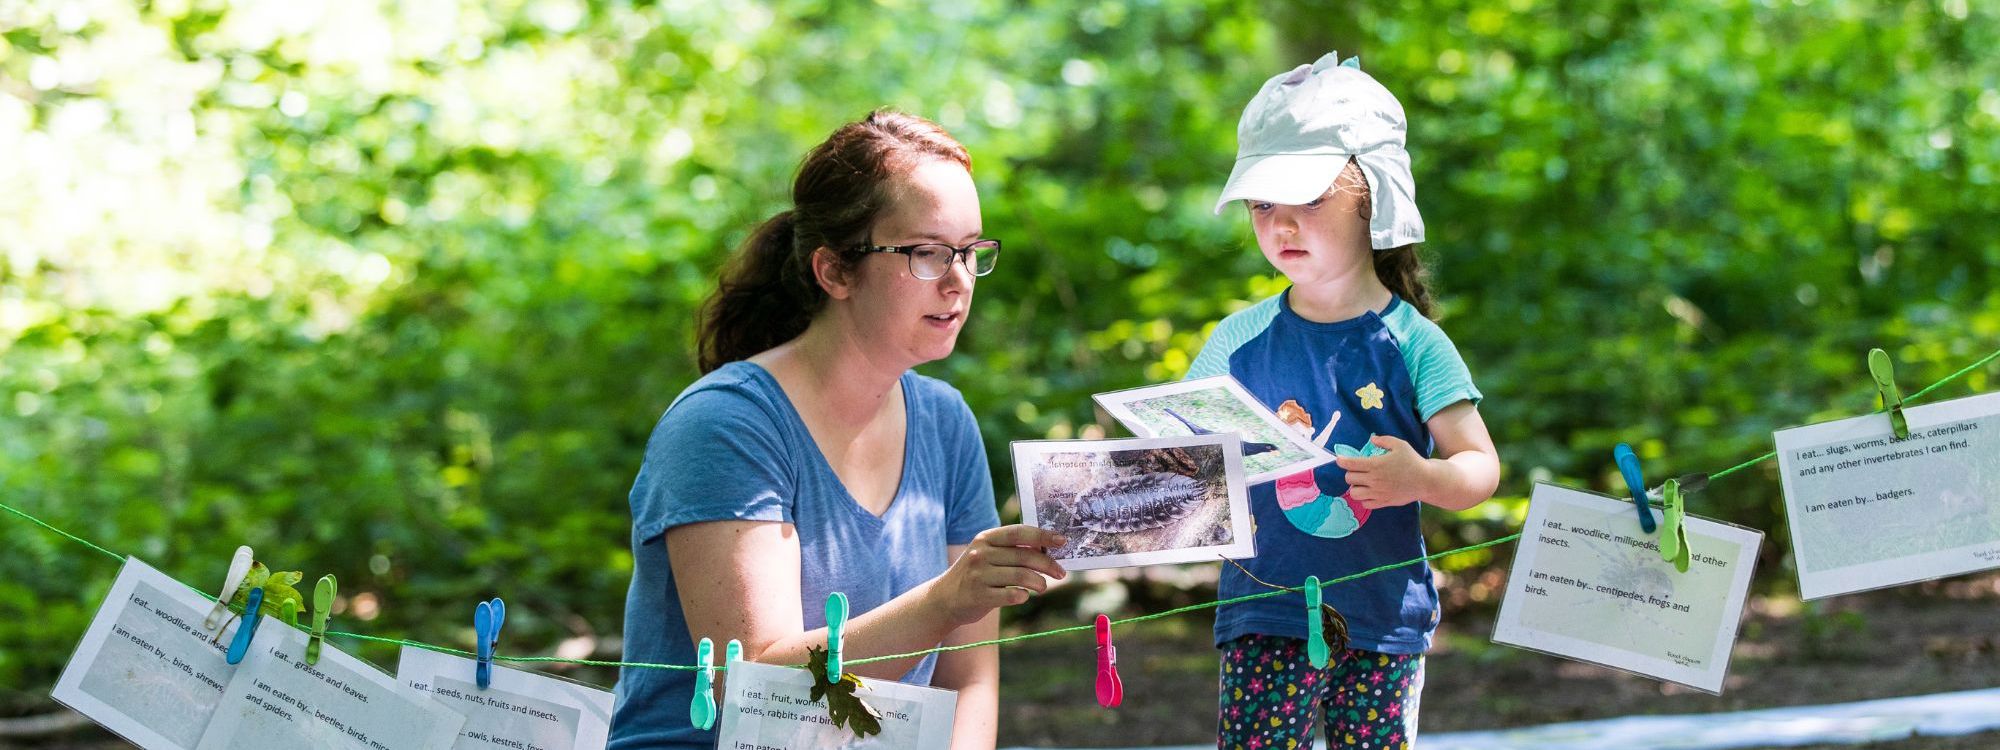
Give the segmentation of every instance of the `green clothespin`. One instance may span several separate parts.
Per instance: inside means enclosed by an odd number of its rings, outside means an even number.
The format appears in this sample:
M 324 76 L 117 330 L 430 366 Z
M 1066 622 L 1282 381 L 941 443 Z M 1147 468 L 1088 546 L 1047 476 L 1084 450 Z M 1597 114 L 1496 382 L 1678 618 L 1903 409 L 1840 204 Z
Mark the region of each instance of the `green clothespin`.
M 1671 562 L 1678 571 L 1684 573 L 1689 569 L 1690 551 L 1686 540 L 1684 502 L 1678 479 L 1667 479 L 1661 490 L 1666 528 L 1662 529 L 1659 547 L 1662 559 Z
M 697 729 L 706 730 L 711 729 L 718 713 L 712 687 L 715 666 L 713 662 L 713 644 L 711 638 L 703 637 L 698 645 L 695 663 L 697 667 L 696 681 L 690 709 L 691 724 Z
M 1903 409 L 1903 397 L 1895 381 L 1892 360 L 1884 350 L 1877 348 L 1870 350 L 1868 360 L 1869 369 L 1882 399 L 1882 408 L 1889 412 L 1892 428 L 1897 440 L 1909 438 L 1909 431 Z
M 849 602 L 844 593 L 834 592 L 828 595 L 825 612 L 828 632 L 828 647 L 826 659 L 828 681 L 838 682 L 842 674 L 843 658 L 843 637 L 844 627 L 849 615 Z
M 1305 582 L 1305 595 L 1307 602 L 1308 639 L 1307 643 L 1309 658 L 1315 669 L 1324 669 L 1330 658 L 1330 650 L 1325 640 L 1322 610 L 1323 600 L 1322 585 L 1318 576 L 1309 576 Z
M 337 585 L 336 578 L 332 574 L 322 575 L 316 585 L 314 593 L 313 616 L 314 623 L 306 650 L 306 660 L 309 665 L 316 665 L 324 639 L 328 619 L 336 597 Z
M 284 599 L 280 605 L 278 615 L 281 621 L 296 627 L 300 625 L 298 617 L 299 608 L 299 604 L 296 600 L 290 599 Z

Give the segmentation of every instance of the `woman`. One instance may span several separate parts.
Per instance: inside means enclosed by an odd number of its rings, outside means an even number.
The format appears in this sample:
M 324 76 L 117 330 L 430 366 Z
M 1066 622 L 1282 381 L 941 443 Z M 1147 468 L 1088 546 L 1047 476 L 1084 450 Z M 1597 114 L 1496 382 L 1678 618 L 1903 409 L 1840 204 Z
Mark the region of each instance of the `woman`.
M 969 313 L 975 277 L 992 271 L 1000 243 L 983 239 L 978 199 L 965 149 L 935 124 L 905 113 L 881 111 L 839 129 L 805 158 L 793 186 L 794 207 L 765 222 L 749 238 L 706 306 L 699 336 L 701 379 L 682 392 L 657 425 L 632 492 L 634 575 L 626 603 L 625 660 L 691 665 L 696 641 L 741 639 L 747 661 L 803 665 L 809 647 L 826 645 L 823 600 L 832 591 L 845 592 L 855 613 L 843 632 L 848 660 L 991 639 L 997 635 L 997 607 L 1022 603 L 1065 573 L 1045 552 L 1065 540 L 1040 528 L 998 525 L 987 461 L 973 415 L 954 388 L 909 369 L 949 355 Z M 998 658 L 993 646 L 854 666 L 852 673 L 958 691 L 954 749 L 995 746 Z M 690 671 L 628 668 L 622 671 L 609 748 L 711 748 L 715 735 L 689 726 Z

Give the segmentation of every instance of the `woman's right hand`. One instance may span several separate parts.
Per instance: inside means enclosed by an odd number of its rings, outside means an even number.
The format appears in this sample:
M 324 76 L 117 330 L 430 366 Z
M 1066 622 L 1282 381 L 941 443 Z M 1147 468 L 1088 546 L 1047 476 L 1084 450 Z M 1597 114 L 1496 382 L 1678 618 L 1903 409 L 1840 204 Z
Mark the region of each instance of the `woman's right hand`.
M 1046 551 L 1067 544 L 1065 536 L 1037 527 L 1018 524 L 989 529 L 975 537 L 949 568 L 933 582 L 933 599 L 957 627 L 979 621 L 994 609 L 1026 602 L 1033 593 L 1042 593 L 1049 587 L 1048 578 L 1066 579 L 1066 572 Z

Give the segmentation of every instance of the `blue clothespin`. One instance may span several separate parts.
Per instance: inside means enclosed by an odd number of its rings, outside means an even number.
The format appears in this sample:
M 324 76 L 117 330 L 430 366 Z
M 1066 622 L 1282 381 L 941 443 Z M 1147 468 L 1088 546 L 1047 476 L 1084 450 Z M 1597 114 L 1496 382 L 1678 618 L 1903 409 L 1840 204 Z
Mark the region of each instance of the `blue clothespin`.
M 247 652 L 254 637 L 254 633 L 261 620 L 260 610 L 264 595 L 263 589 L 259 587 L 251 590 L 247 596 L 245 609 L 237 631 L 226 653 L 226 662 L 231 665 L 239 664 Z
M 1893 361 L 1885 351 L 1879 348 L 1870 350 L 1868 361 L 1870 371 L 1881 397 L 1883 409 L 1889 412 L 1893 434 L 1897 440 L 1907 439 L 1910 435 L 1904 412 L 1903 396 L 1895 382 Z
M 203 622 L 203 630 L 216 632 L 223 623 L 223 619 L 228 613 L 228 604 L 239 590 L 253 563 L 253 553 L 251 547 L 245 545 L 237 549 L 227 570 L 224 585 L 213 606 Z
M 1307 603 L 1308 653 L 1311 664 L 1317 669 L 1325 668 L 1330 658 L 1330 650 L 1325 640 L 1322 608 L 1323 602 L 1322 584 L 1317 576 L 1309 576 L 1305 582 L 1305 595 Z
M 492 661 L 499 633 L 504 622 L 504 604 L 497 598 L 489 602 L 480 602 L 475 609 L 476 670 L 475 674 L 477 687 L 484 690 L 490 686 Z
M 699 641 L 695 663 L 697 667 L 696 681 L 690 708 L 691 723 L 696 729 L 707 730 L 712 727 L 716 718 L 717 709 L 712 687 L 715 667 L 713 660 L 713 644 L 710 638 L 704 637 Z
M 1627 443 L 1619 443 L 1614 450 L 1614 459 L 1625 482 L 1635 505 L 1642 529 L 1647 533 L 1656 533 L 1657 525 L 1649 509 L 1646 490 L 1638 458 Z
M 826 617 L 828 632 L 828 645 L 826 661 L 828 680 L 837 682 L 843 673 L 843 635 L 844 627 L 849 615 L 849 603 L 844 593 L 834 592 L 828 595 L 826 606 Z
M 306 652 L 306 662 L 311 665 L 316 665 L 321 649 L 329 616 L 334 603 L 338 583 L 333 575 L 327 573 L 317 582 L 314 594 L 314 625 L 310 632 L 309 640 Z

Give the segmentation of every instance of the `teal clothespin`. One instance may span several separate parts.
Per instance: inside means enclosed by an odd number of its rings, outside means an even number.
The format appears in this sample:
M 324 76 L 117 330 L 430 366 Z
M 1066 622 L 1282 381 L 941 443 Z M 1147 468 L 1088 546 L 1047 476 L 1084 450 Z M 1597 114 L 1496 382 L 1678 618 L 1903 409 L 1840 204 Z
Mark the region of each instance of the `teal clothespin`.
M 1647 533 L 1654 533 L 1657 529 L 1657 525 L 1650 511 L 1639 460 L 1629 445 L 1621 442 L 1614 448 L 1614 459 L 1625 482 L 1635 505 L 1642 529 Z
M 224 586 L 203 623 L 203 630 L 208 631 L 216 631 L 223 623 L 223 618 L 229 613 L 228 604 L 239 590 L 253 563 L 253 549 L 247 545 L 237 548 L 226 573 Z
M 1870 350 L 1868 358 L 1868 366 L 1882 400 L 1882 408 L 1889 412 L 1893 432 L 1897 440 L 1908 439 L 1909 431 L 1904 413 L 1903 397 L 1895 381 L 1893 361 L 1885 351 L 1879 348 Z
M 731 639 L 727 645 L 724 665 L 725 671 L 728 664 L 741 660 L 742 652 L 742 645 L 739 639 Z
M 844 593 L 834 592 L 828 595 L 825 611 L 828 631 L 827 674 L 829 681 L 837 682 L 842 674 L 843 658 L 843 635 L 844 627 L 849 615 L 849 602 Z
M 306 662 L 310 665 L 316 665 L 319 657 L 331 608 L 333 607 L 338 583 L 333 575 L 327 573 L 315 585 L 313 612 L 314 623 L 306 650 Z
M 1672 563 L 1677 571 L 1684 573 L 1689 569 L 1690 556 L 1685 529 L 1684 499 L 1682 495 L 1680 481 L 1676 479 L 1668 479 L 1661 489 L 1666 529 L 1661 535 L 1659 546 L 1662 559 Z
M 705 637 L 699 641 L 695 662 L 697 669 L 695 686 L 690 708 L 691 723 L 696 729 L 707 730 L 713 727 L 717 712 L 717 708 L 713 692 L 714 659 L 712 639 Z
M 262 620 L 260 612 L 265 590 L 259 587 L 251 590 L 247 596 L 245 609 L 237 631 L 226 653 L 226 662 L 231 665 L 239 664 L 246 654 L 254 637 L 254 632 Z
M 1318 576 L 1309 576 L 1305 583 L 1305 592 L 1307 607 L 1308 638 L 1307 642 L 1309 659 L 1316 670 L 1325 668 L 1330 658 L 1330 650 L 1325 640 L 1324 625 L 1322 584 Z
M 476 682 L 479 689 L 485 689 L 490 686 L 492 661 L 500 630 L 504 622 L 505 611 L 504 604 L 500 599 L 496 598 L 488 602 L 479 602 L 475 609 L 476 668 L 475 672 Z

